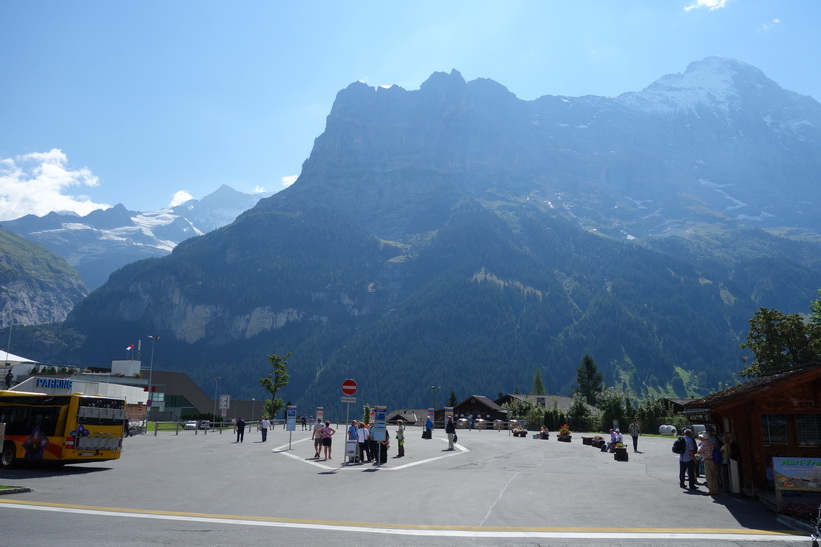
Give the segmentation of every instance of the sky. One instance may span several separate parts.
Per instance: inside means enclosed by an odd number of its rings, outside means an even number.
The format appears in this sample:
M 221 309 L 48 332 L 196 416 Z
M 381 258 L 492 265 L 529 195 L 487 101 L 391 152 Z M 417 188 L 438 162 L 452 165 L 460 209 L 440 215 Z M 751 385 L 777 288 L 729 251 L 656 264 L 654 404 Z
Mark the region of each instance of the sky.
M 665 74 L 684 72 L 689 62 L 720 54 L 751 64 L 784 88 L 821 100 L 821 3 L 816 0 L 448 0 L 334 2 L 327 0 L 293 2 L 184 0 L 108 1 L 86 0 L 82 2 L 9 0 L 0 2 L 0 221 L 53 211 L 73 211 L 80 214 L 121 203 L 131 210 L 148 211 L 208 195 L 224 184 L 243 192 L 277 192 L 295 181 L 325 123 L 337 93 L 354 81 L 416 89 L 435 71 L 459 70 L 465 79 L 491 78 L 525 101 L 548 95 L 615 95 L 642 89 Z

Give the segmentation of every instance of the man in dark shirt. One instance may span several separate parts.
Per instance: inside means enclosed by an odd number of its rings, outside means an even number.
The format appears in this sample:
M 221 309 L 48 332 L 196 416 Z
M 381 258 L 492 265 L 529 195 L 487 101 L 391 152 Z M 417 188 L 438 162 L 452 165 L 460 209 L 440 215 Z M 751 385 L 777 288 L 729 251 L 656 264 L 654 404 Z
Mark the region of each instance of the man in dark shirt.
M 242 419 L 241 417 L 238 417 L 236 423 L 237 443 L 242 443 L 244 436 L 244 431 L 246 423 Z

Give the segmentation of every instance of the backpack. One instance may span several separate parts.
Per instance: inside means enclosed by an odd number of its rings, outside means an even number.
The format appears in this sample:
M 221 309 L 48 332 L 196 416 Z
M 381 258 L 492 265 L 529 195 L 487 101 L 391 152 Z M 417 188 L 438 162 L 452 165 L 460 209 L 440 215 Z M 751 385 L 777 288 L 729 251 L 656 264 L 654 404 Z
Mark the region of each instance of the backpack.
M 678 454 L 684 454 L 686 447 L 686 442 L 684 437 L 680 437 L 672 444 L 672 452 Z
M 721 464 L 723 461 L 723 456 L 720 449 L 716 447 L 713 452 L 713 460 L 715 464 Z

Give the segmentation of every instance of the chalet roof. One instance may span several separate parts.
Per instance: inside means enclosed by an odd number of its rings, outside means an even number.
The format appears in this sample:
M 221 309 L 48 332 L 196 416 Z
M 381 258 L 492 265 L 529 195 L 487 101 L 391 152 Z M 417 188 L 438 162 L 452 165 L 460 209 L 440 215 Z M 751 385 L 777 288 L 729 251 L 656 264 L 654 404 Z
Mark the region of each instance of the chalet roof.
M 700 399 L 690 400 L 685 406 L 685 413 L 697 413 L 706 410 L 714 410 L 720 407 L 737 404 L 747 400 L 757 395 L 789 383 L 808 381 L 817 377 L 821 376 L 821 363 L 812 363 L 805 366 L 777 372 L 753 378 L 745 382 L 706 396 Z
M 690 402 L 694 399 L 686 398 L 671 398 L 661 398 L 660 400 L 664 401 L 668 401 L 668 402 L 681 407 L 685 406 L 685 405 Z
M 504 413 L 508 411 L 503 408 L 498 404 L 492 400 L 485 396 L 477 395 L 471 395 L 457 405 L 455 406 L 459 407 L 469 402 L 473 399 L 485 406 L 491 410 Z
M 386 418 L 386 422 L 394 423 L 397 419 L 401 419 L 405 424 L 415 424 L 427 418 L 427 410 L 423 409 L 395 409 Z

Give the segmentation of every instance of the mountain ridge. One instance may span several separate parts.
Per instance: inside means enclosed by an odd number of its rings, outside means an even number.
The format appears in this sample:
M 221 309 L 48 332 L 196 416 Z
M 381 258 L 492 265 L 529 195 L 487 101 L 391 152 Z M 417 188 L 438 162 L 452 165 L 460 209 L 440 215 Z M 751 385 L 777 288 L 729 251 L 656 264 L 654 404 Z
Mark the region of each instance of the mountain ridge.
M 172 251 L 177 244 L 191 237 L 198 236 L 230 223 L 242 212 L 252 207 L 262 196 L 239 192 L 226 185 L 222 186 L 201 200 L 191 199 L 179 205 L 148 212 L 131 211 L 120 203 L 106 209 L 97 209 L 84 216 L 68 213 L 51 212 L 41 217 L 30 215 L 2 222 L 5 228 L 32 241 L 37 241 L 64 258 L 78 270 L 90 290 L 102 285 L 113 271 L 131 262 L 144 258 L 164 256 Z
M 466 82 L 458 72 L 436 73 L 416 91 L 352 84 L 340 92 L 296 184 L 246 210 L 232 224 L 179 244 L 170 256 L 139 261 L 122 268 L 73 310 L 62 328 L 81 334 L 76 356 L 103 362 L 127 341 L 150 333 L 163 336 L 157 365 L 187 371 L 203 384 L 215 374 L 234 396 L 249 396 L 267 354 L 292 352 L 287 398 L 302 405 L 333 407 L 340 380 L 356 376 L 364 401 L 410 407 L 424 405 L 430 385 L 451 386 L 458 393 L 494 393 L 526 385 L 538 370 L 552 392 L 569 392 L 576 366 L 585 352 L 595 356 L 608 382 L 640 395 L 692 396 L 728 380 L 738 370 L 749 317 L 762 305 L 790 312 L 805 311 L 821 285 L 819 219 L 809 213 L 820 196 L 812 175 L 820 164 L 820 133 L 816 122 L 821 106 L 778 88 L 769 90 L 769 101 L 744 101 L 739 111 L 698 106 L 666 115 L 628 108 L 616 98 L 547 96 L 524 102 L 491 81 Z M 799 133 L 781 132 L 770 112 L 785 112 L 777 123 L 797 126 Z M 749 81 L 738 92 L 752 97 L 759 88 Z M 735 66 L 731 60 L 709 61 L 720 66 Z

